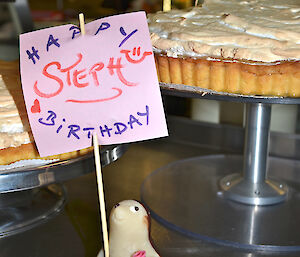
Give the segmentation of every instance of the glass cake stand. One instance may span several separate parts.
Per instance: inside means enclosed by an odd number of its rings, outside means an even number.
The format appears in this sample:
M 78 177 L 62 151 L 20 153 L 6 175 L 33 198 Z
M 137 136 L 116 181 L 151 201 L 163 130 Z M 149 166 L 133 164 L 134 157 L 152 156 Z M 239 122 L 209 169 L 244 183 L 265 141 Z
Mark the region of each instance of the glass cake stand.
M 268 251 L 300 251 L 300 221 L 299 217 L 300 209 L 300 162 L 291 160 L 276 158 L 268 158 L 268 151 L 271 109 L 271 104 L 300 104 L 300 98 L 249 96 L 215 92 L 210 90 L 187 86 L 161 83 L 161 89 L 163 94 L 185 97 L 194 97 L 226 101 L 243 102 L 246 106 L 245 143 L 243 156 L 223 155 L 217 155 L 205 156 L 182 160 L 172 163 L 157 170 L 146 178 L 141 188 L 141 199 L 148 208 L 155 219 L 165 226 L 189 237 L 228 246 L 249 249 Z
M 93 152 L 84 156 L 64 161 L 59 161 L 33 168 L 18 168 L 5 171 L 0 171 L 0 237 L 16 234 L 32 228 L 52 218 L 62 210 L 66 202 L 66 191 L 64 186 L 60 183 L 94 171 L 94 159 Z M 101 163 L 103 167 L 119 159 L 125 152 L 128 146 L 126 145 L 114 145 L 110 146 L 105 146 L 100 148 L 101 156 Z

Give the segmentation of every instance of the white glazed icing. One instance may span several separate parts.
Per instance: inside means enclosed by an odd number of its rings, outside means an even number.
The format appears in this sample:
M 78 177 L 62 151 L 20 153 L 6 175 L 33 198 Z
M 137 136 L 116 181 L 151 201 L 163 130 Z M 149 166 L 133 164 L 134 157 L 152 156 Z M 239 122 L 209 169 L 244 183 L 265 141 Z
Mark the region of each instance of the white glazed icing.
M 18 109 L 15 101 L 3 79 L 0 75 L 0 149 L 19 146 L 22 144 L 26 144 L 31 142 L 30 137 L 30 130 L 27 121 L 27 116 L 25 108 L 22 97 L 20 94 L 20 100 L 21 104 L 18 105 L 22 108 Z M 19 89 L 21 93 L 22 92 L 21 85 Z M 23 122 L 28 125 L 23 126 Z M 15 83 L 19 83 L 16 80 Z
M 172 57 L 182 56 L 201 57 L 230 58 L 268 63 L 282 61 L 296 61 L 300 60 L 300 0 L 247 0 L 243 1 L 237 0 L 206 0 L 202 7 L 194 7 L 187 10 L 173 10 L 169 12 L 160 12 L 148 15 L 148 20 L 152 43 L 155 52 L 163 52 Z

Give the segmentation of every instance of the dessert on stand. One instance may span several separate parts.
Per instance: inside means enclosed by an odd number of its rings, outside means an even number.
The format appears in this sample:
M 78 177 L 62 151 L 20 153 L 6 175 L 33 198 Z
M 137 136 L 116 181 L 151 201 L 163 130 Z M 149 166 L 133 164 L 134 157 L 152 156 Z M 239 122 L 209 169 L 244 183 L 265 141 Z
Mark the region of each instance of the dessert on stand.
M 244 249 L 280 252 L 295 252 L 300 251 L 299 233 L 294 228 L 300 226 L 300 221 L 297 215 L 299 211 L 299 161 L 294 161 L 268 157 L 271 108 L 272 104 L 300 104 L 297 92 L 300 88 L 299 73 L 299 62 L 300 56 L 299 6 L 295 1 L 282 2 L 278 1 L 205 1 L 202 7 L 195 7 L 188 10 L 174 10 L 164 13 L 160 12 L 149 16 L 149 25 L 157 61 L 158 73 L 163 94 L 224 101 L 242 102 L 245 106 L 245 139 L 243 156 L 220 155 L 206 156 L 178 161 L 158 169 L 146 178 L 141 189 L 142 200 L 151 211 L 153 217 L 163 225 L 188 237 L 228 246 Z
M 49 208 L 39 208 L 39 202 L 44 207 L 42 198 L 36 188 L 63 181 L 94 170 L 94 165 L 90 162 L 91 138 L 93 138 L 94 152 L 105 254 L 109 251 L 107 238 L 104 195 L 102 182 L 101 165 L 104 166 L 119 158 L 126 149 L 126 145 L 119 146 L 114 144 L 121 144 L 165 136 L 168 134 L 156 73 L 145 13 L 139 12 L 129 14 L 106 17 L 104 22 L 100 19 L 84 25 L 83 14 L 80 14 L 80 29 L 70 24 L 27 33 L 20 36 L 20 69 L 23 93 L 21 89 L 18 71 L 10 82 L 9 74 L 4 73 L 3 82 L 4 102 L 2 108 L 4 119 L 0 140 L 3 170 L 0 174 L 3 185 L 2 192 L 5 196 L 5 202 L 12 198 L 12 204 L 3 205 L 3 222 L 8 217 L 3 226 L 3 235 L 15 234 L 41 223 L 61 210 L 65 201 L 64 189 L 57 189 L 53 186 L 49 187 L 47 197 L 54 198 Z M 113 65 L 114 57 L 126 53 L 126 60 L 132 64 L 139 64 L 148 56 L 152 55 L 143 67 L 136 67 L 126 74 L 136 75 L 138 70 L 137 82 L 131 83 L 125 79 L 120 69 L 124 68 L 119 57 L 117 66 Z M 129 50 L 119 49 L 126 42 L 126 47 L 131 47 L 127 41 L 137 31 L 140 36 L 135 38 L 151 51 L 144 52 L 142 57 L 137 60 L 132 59 L 128 56 Z M 133 25 L 132 20 L 138 20 L 138 26 L 128 35 L 120 24 Z M 103 23 L 108 28 L 114 24 L 105 38 L 96 35 L 103 30 Z M 105 68 L 101 88 L 96 72 Z M 135 56 L 137 50 L 140 56 L 140 49 L 132 39 L 131 43 Z M 99 39 L 109 50 L 99 51 Z M 54 65 L 57 69 L 55 75 L 51 74 L 47 70 Z M 60 87 L 53 93 L 53 79 Z M 101 158 L 98 150 L 98 144 L 110 146 L 101 148 Z M 111 46 L 111 41 L 121 39 L 120 43 Z M 17 198 L 28 197 L 22 201 L 14 201 L 15 193 Z M 70 64 L 64 61 L 71 62 L 73 57 L 77 57 L 77 62 Z M 70 66 L 63 70 L 60 62 Z M 132 86 L 137 86 L 135 91 L 126 88 Z M 16 220 L 11 220 L 10 215 L 18 216 Z M 21 194 L 26 190 L 35 190 L 25 194 Z M 71 70 L 76 66 L 71 80 Z M 144 118 L 143 124 L 136 116 Z M 56 47 L 53 51 L 49 51 L 50 46 Z M 113 68 L 118 70 L 113 78 L 114 73 Z M 41 37 L 49 38 L 45 42 Z M 150 251 L 150 244 L 145 250 Z M 118 87 L 110 88 L 117 83 Z M 145 112 L 141 112 L 141 108 L 145 108 Z M 136 254 L 141 254 L 137 248 Z M 17 212 L 20 205 L 20 213 Z M 143 222 L 144 216 L 140 216 Z M 149 109 L 151 114 L 149 120 Z
M 1 108 L 0 149 L 0 207 L 1 211 L 0 216 L 0 237 L 11 235 L 24 231 L 44 222 L 59 213 L 62 209 L 66 201 L 66 192 L 64 186 L 59 184 L 63 182 L 94 171 L 94 166 L 93 155 L 89 149 L 64 154 L 49 158 L 51 160 L 42 160 L 37 152 L 28 122 L 19 77 L 17 62 L 1 62 L 1 75 L 0 84 L 1 98 L 0 102 Z M 122 156 L 126 149 L 126 145 L 113 145 L 101 147 L 101 152 L 102 166 L 105 166 L 115 161 Z

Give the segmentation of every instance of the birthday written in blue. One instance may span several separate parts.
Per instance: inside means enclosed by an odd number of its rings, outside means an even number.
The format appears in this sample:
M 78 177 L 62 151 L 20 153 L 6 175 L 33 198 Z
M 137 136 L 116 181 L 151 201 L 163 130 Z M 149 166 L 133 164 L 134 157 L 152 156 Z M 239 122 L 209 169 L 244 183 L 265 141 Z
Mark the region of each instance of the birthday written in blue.
M 134 114 L 129 114 L 128 119 L 124 121 L 120 121 L 116 122 L 111 125 L 105 124 L 100 124 L 96 127 L 88 126 L 82 126 L 79 124 L 69 123 L 67 119 L 63 117 L 59 117 L 54 111 L 48 110 L 46 117 L 39 117 L 38 122 L 43 126 L 52 127 L 56 134 L 64 134 L 67 138 L 72 139 L 79 140 L 84 137 L 91 138 L 92 134 L 95 133 L 99 134 L 103 138 L 109 138 L 113 136 L 119 136 L 125 133 L 131 132 L 138 128 L 143 127 L 147 127 L 149 124 L 149 107 L 147 104 L 144 111 L 140 112 L 139 111 Z

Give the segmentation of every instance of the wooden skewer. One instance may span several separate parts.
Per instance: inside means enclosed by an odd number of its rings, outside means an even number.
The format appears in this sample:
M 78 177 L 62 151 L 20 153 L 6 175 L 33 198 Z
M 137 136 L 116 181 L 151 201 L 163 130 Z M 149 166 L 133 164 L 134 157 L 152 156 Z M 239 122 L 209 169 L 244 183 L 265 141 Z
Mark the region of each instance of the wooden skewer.
M 95 161 L 97 179 L 98 189 L 99 202 L 100 208 L 101 220 L 103 239 L 104 251 L 104 255 L 105 257 L 109 257 L 109 249 L 108 234 L 106 217 L 105 202 L 103 186 L 103 182 L 101 168 L 101 164 L 97 134 L 95 133 L 93 136 L 94 155 Z M 83 13 L 80 13 L 79 16 L 80 28 L 82 36 L 86 35 L 85 34 L 85 26 L 84 17 Z
M 84 15 L 85 14 L 81 13 L 79 15 L 79 21 L 80 25 L 81 35 L 84 36 L 85 34 L 85 28 Z
M 166 12 L 170 11 L 171 9 L 171 0 L 163 0 L 163 11 Z
M 108 234 L 106 217 L 105 202 L 103 186 L 102 174 L 101 169 L 101 165 L 100 158 L 98 140 L 96 132 L 93 136 L 94 155 L 95 161 L 97 180 L 98 188 L 98 192 L 100 209 L 101 217 L 102 231 L 103 237 L 104 251 L 104 255 L 105 257 L 109 257 L 109 249 Z

